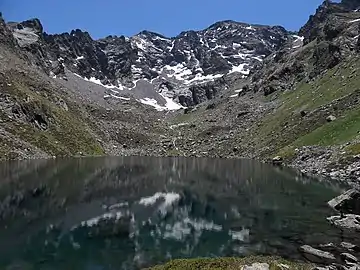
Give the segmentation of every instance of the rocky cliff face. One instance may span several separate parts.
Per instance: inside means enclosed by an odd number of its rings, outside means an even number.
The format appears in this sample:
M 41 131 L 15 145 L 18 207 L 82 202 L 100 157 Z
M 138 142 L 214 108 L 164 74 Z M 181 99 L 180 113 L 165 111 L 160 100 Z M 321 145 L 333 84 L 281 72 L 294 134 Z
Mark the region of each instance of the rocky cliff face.
M 0 13 L 0 44 L 3 44 L 13 48 L 15 48 L 17 47 L 17 43 L 13 37 L 12 32 L 8 28 L 2 16 L 1 11 Z
M 212 81 L 230 73 L 238 73 L 242 76 L 247 76 L 252 68 L 258 65 L 269 55 L 280 48 L 290 38 L 288 33 L 284 28 L 277 26 L 272 27 L 259 25 L 253 25 L 231 21 L 218 22 L 203 31 L 186 31 L 173 38 L 169 38 L 153 32 L 144 31 L 130 38 L 122 36 L 111 36 L 98 40 L 93 40 L 89 34 L 78 29 L 70 32 L 57 35 L 50 35 L 43 32 L 43 28 L 39 20 L 35 19 L 24 22 L 8 24 L 20 47 L 34 55 L 34 63 L 39 66 L 49 75 L 55 78 L 68 79 L 67 72 L 73 73 L 84 79 L 113 90 L 110 95 L 105 93 L 103 95 L 119 98 L 118 94 L 120 89 L 144 103 L 158 103 L 162 105 L 172 99 L 184 106 L 189 106 L 199 103 L 204 99 L 195 97 L 193 88 L 205 90 L 200 95 L 210 90 L 203 86 L 196 86 Z M 217 94 L 205 96 L 212 99 Z
M 329 1 L 325 1 L 317 10 L 315 14 L 311 15 L 307 23 L 300 29 L 299 34 L 294 42 L 285 42 L 279 50 L 263 61 L 263 65 L 255 71 L 251 79 L 251 85 L 250 89 L 263 92 L 267 95 L 277 91 L 291 90 L 298 83 L 304 80 L 308 82 L 313 80 L 318 76 L 337 65 L 342 61 L 352 55 L 356 55 L 359 49 L 360 21 L 360 12 L 353 7 L 360 6 L 359 1 L 344 1 L 341 3 L 333 3 Z

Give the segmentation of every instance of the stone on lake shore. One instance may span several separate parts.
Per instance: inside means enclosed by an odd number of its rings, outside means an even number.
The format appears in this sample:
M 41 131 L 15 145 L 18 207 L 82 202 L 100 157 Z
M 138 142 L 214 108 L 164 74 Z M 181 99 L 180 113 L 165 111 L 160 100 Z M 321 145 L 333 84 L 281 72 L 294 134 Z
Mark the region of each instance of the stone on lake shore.
M 315 263 L 324 264 L 330 264 L 336 262 L 337 260 L 336 258 L 332 253 L 316 249 L 308 245 L 304 245 L 300 247 L 300 251 L 302 252 L 305 258 L 311 262 Z
M 338 211 L 345 214 L 356 214 L 360 215 L 360 191 L 359 191 L 355 189 L 350 189 L 337 197 L 329 201 L 328 204 L 329 206 Z
M 345 229 L 351 231 L 360 231 L 360 215 L 348 214 L 347 215 L 341 216 L 336 216 L 328 217 L 327 220 L 332 224 L 342 229 Z

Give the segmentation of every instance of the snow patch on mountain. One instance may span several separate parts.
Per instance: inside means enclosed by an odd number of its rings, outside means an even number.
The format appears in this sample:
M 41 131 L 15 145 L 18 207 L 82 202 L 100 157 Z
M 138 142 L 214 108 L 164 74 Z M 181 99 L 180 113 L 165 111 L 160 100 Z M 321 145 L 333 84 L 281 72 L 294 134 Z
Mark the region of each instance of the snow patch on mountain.
M 119 87 L 114 85 L 104 85 L 100 80 L 95 78 L 96 77 L 91 77 L 90 79 L 82 77 L 78 74 L 74 73 L 72 73 L 76 76 L 88 82 L 90 82 L 101 86 L 108 89 L 115 89 L 124 90 L 124 87 L 120 85 Z
M 123 96 L 118 96 L 114 94 L 107 94 L 109 95 L 104 95 L 104 99 L 111 98 L 119 99 L 121 100 L 130 101 L 130 98 L 122 97 Z
M 356 19 L 349 21 L 349 23 L 353 23 L 358 22 L 360 21 L 360 18 Z
M 166 101 L 165 105 L 159 105 L 158 101 L 156 99 L 152 98 L 146 98 L 137 100 L 140 102 L 140 103 L 154 107 L 157 111 L 166 111 L 164 110 L 171 111 L 175 111 L 180 109 L 184 107 L 177 103 L 173 100 L 170 98 L 165 97 L 160 94 L 165 100 Z
M 303 36 L 293 35 L 292 36 L 295 40 L 293 42 L 293 49 L 295 49 L 300 48 L 303 44 L 304 38 Z
M 231 71 L 229 72 L 232 73 L 236 72 L 241 73 L 245 75 L 249 75 L 250 71 L 250 69 L 245 67 L 248 65 L 246 64 L 241 64 L 238 66 L 233 66 Z

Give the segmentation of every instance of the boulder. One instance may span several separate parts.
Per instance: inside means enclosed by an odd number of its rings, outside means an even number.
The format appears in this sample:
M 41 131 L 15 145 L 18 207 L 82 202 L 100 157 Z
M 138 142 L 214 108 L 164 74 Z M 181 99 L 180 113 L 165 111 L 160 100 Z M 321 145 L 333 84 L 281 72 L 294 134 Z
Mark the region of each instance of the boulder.
M 358 261 L 358 259 L 353 255 L 349 253 L 341 253 L 340 256 L 343 261 L 351 263 L 357 263 Z
M 305 117 L 307 115 L 307 111 L 303 110 L 300 112 L 301 116 L 301 117 Z
M 210 103 L 212 104 L 207 105 L 206 110 L 214 109 L 216 106 L 216 104 L 214 103 Z
M 279 156 L 277 156 L 272 159 L 272 163 L 275 165 L 282 165 L 283 163 L 283 158 Z
M 354 251 L 357 252 L 360 252 L 360 248 L 357 246 L 351 243 L 347 242 L 343 242 L 339 245 L 344 249 L 352 252 Z
M 245 270 L 269 270 L 270 268 L 269 264 L 265 263 L 254 263 L 250 266 L 247 266 L 249 265 L 243 267 L 242 269 Z
M 184 109 L 184 114 L 188 114 L 194 111 L 195 111 L 197 110 L 193 107 L 188 107 Z
M 331 115 L 327 117 L 326 120 L 328 122 L 332 122 L 336 120 L 336 117 L 332 115 Z
M 311 262 L 315 263 L 324 264 L 329 264 L 334 263 L 337 261 L 335 256 L 332 253 L 323 251 L 318 249 L 316 249 L 308 245 L 304 245 L 300 247 L 300 251 L 302 252 L 304 257 Z
M 246 115 L 250 113 L 249 111 L 241 111 L 237 114 L 237 118 L 241 118 L 241 117 Z
M 351 231 L 360 232 L 360 217 L 359 215 L 349 214 L 348 215 L 340 216 L 333 216 L 326 219 L 332 224 L 342 229 L 348 230 Z
M 345 214 L 355 214 L 360 215 L 360 192 L 355 189 L 351 189 L 337 197 L 329 201 L 328 204 L 329 206 L 338 211 Z

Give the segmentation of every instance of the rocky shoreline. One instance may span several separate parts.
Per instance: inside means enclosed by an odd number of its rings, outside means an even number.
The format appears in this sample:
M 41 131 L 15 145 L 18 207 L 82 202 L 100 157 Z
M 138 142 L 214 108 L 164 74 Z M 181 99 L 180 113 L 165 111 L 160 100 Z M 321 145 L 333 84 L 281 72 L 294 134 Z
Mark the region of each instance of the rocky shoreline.
M 343 161 L 343 163 L 333 163 L 327 159 L 330 153 L 326 149 L 314 146 L 315 147 L 304 147 L 300 150 L 296 158 L 290 161 L 283 160 L 283 158 L 279 156 L 272 159 L 259 159 L 255 158 L 255 160 L 265 163 L 271 163 L 277 166 L 285 166 L 290 167 L 298 171 L 307 176 L 319 178 L 328 179 L 345 183 L 355 188 L 360 188 L 360 158 L 358 155 L 349 160 Z M 226 156 L 208 155 L 208 153 L 194 153 L 189 155 L 181 151 L 175 154 L 166 152 L 164 154 L 157 151 L 147 151 L 143 149 L 119 149 L 115 152 L 112 151 L 113 154 L 99 155 L 84 155 L 81 153 L 75 156 L 65 157 L 58 157 L 61 158 L 80 158 L 103 157 L 107 157 L 111 156 L 115 157 L 124 156 L 141 156 L 164 157 L 187 157 L 210 158 L 241 159 L 250 157 L 232 156 Z M 3 159 L 2 162 L 9 161 L 33 160 L 46 159 L 56 159 L 56 156 L 52 156 L 45 154 L 32 156 L 28 155 L 18 156 L 14 159 Z M 179 154 L 179 153 L 184 153 L 183 155 Z
M 305 174 L 334 180 L 344 182 L 356 188 L 360 188 L 359 178 L 360 180 L 360 156 L 356 155 L 344 158 L 341 157 L 341 150 L 335 148 L 337 147 L 328 147 L 328 148 L 316 146 L 309 147 L 303 147 L 297 151 L 296 157 L 288 164 L 289 166 L 299 170 Z
M 338 212 L 338 215 L 329 217 L 326 219 L 334 226 L 335 226 L 341 230 L 342 234 L 349 234 L 353 235 L 353 243 L 346 242 L 336 243 L 329 243 L 319 244 L 319 246 L 315 248 L 307 245 L 301 246 L 300 249 L 306 259 L 315 264 L 321 265 L 322 266 L 315 269 L 326 269 L 333 270 L 338 269 L 355 270 L 360 269 L 360 239 L 357 234 L 360 232 L 360 190 L 356 189 L 351 189 L 328 202 L 329 207 L 333 208 L 334 210 Z

